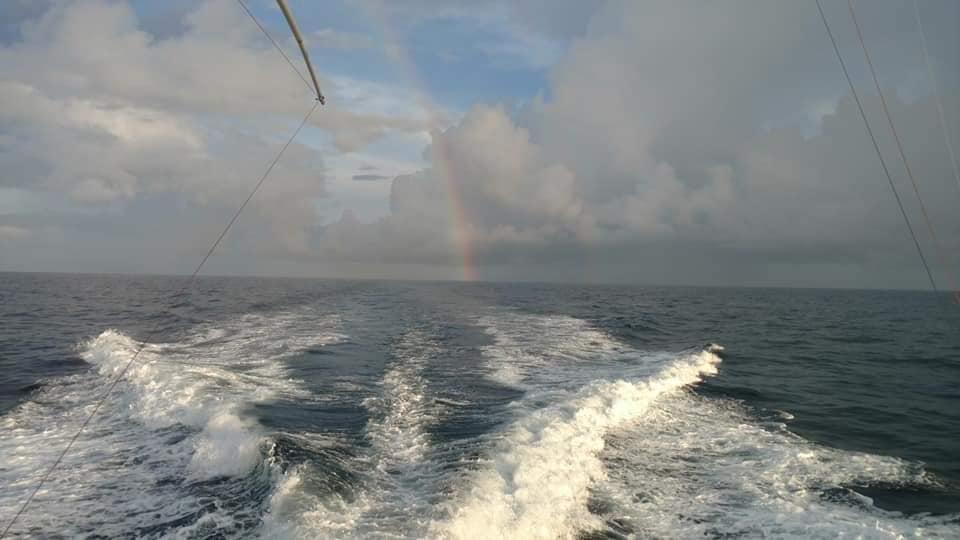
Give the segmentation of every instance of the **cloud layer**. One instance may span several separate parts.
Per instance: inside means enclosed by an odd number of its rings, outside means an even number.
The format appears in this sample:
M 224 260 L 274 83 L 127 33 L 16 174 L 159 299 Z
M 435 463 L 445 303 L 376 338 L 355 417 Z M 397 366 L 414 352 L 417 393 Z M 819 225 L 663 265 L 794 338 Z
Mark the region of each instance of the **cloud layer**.
M 318 214 L 318 202 L 328 195 L 322 155 L 317 145 L 295 144 L 227 248 L 225 271 L 389 277 L 461 277 L 467 260 L 486 278 L 831 286 L 924 286 L 924 274 L 814 9 L 802 3 L 703 4 L 612 0 L 574 9 L 545 9 L 542 2 L 434 5 L 420 0 L 404 7 L 425 17 L 476 17 L 529 40 L 567 40 L 543 93 L 519 107 L 492 102 L 469 107 L 453 125 L 431 132 L 423 169 L 391 180 L 388 216 L 363 222 L 348 206 L 333 222 Z M 187 12 L 180 31 L 161 38 L 146 31 L 129 5 L 113 2 L 59 2 L 40 15 L 26 8 L 0 53 L 0 186 L 8 198 L 45 192 L 53 212 L 16 213 L 0 207 L 0 243 L 10 249 L 42 237 L 52 246 L 84 207 L 115 214 L 117 220 L 152 218 L 162 225 L 164 213 L 189 205 L 205 215 L 182 225 L 182 234 L 140 233 L 179 257 L 190 257 L 243 195 L 310 101 L 301 81 L 271 51 L 232 1 L 210 0 Z M 897 11 L 880 7 L 864 15 L 898 128 L 952 271 L 960 266 L 959 189 L 951 175 L 929 86 L 914 82 L 919 51 L 908 48 Z M 325 73 L 331 103 L 311 123 L 328 152 L 356 152 L 392 134 L 422 134 L 428 115 L 419 106 L 397 115 L 403 88 L 384 96 L 375 84 Z M 911 186 L 905 180 L 874 92 L 862 85 L 867 109 L 914 225 L 932 262 L 933 250 Z M 323 28 L 312 32 L 319 47 L 371 49 L 380 41 L 352 32 Z M 949 128 L 960 140 L 960 105 L 949 61 L 940 60 Z M 859 85 L 864 73 L 842 11 L 827 7 Z M 358 169 L 344 178 L 372 190 L 386 171 Z M 930 30 L 934 56 L 946 59 L 953 37 L 938 39 L 935 24 Z M 940 5 L 945 18 L 957 9 Z M 144 265 L 158 263 L 144 254 Z
M 161 38 L 144 30 L 135 10 L 125 3 L 94 0 L 79 2 L 56 2 L 45 10 L 12 9 L 11 18 L 22 18 L 15 26 L 18 37 L 0 52 L 0 187 L 66 196 L 78 207 L 128 208 L 131 203 L 164 194 L 219 216 L 239 204 L 311 103 L 309 93 L 232 0 L 210 0 L 183 12 L 182 31 Z M 248 219 L 274 234 L 255 235 L 271 248 L 299 256 L 307 253 L 310 233 L 319 220 L 314 201 L 325 196 L 323 159 L 316 148 L 294 143 L 274 172 L 270 187 L 257 197 Z M 411 117 L 393 117 L 377 112 L 358 112 L 336 104 L 340 93 L 336 84 L 324 80 L 336 102 L 313 116 L 311 125 L 328 135 L 335 150 L 354 151 L 389 133 L 421 131 L 422 124 Z M 6 220 L 38 221 L 36 214 Z
M 428 154 L 434 166 L 393 182 L 391 198 L 392 215 L 375 224 L 359 224 L 348 214 L 319 241 L 320 256 L 352 258 L 359 261 L 458 262 L 469 249 L 481 266 L 527 268 L 526 277 L 543 276 L 544 266 L 567 263 L 546 275 L 560 279 L 604 277 L 665 282 L 737 283 L 745 281 L 826 285 L 923 285 L 924 274 L 850 96 L 833 103 L 834 112 L 811 106 L 817 130 L 811 137 L 808 125 L 765 129 L 762 121 L 771 109 L 788 116 L 802 104 L 819 102 L 813 78 L 840 76 L 818 20 L 806 5 L 762 3 L 745 13 L 714 4 L 609 2 L 591 21 L 584 37 L 575 42 L 565 59 L 553 69 L 550 95 L 513 114 L 501 106 L 475 105 L 456 126 L 434 134 Z M 957 254 L 960 221 L 952 210 L 960 197 L 935 130 L 938 121 L 931 97 L 905 103 L 889 89 L 893 112 L 946 253 Z M 911 187 L 898 183 L 917 233 L 926 234 Z M 868 94 L 865 102 L 876 130 L 884 134 L 878 99 Z M 881 140 L 893 170 L 902 172 L 891 140 Z M 960 101 L 951 95 L 947 109 L 960 111 Z M 953 114 L 950 129 L 960 133 L 959 117 Z M 924 247 L 932 258 L 932 245 L 924 238 Z

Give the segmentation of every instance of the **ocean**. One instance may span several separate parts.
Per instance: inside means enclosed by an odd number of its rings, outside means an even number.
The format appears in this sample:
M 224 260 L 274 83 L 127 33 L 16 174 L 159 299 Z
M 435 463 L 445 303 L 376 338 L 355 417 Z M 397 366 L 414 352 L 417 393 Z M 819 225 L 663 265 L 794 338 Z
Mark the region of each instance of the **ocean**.
M 0 517 L 4 525 L 89 413 L 108 383 L 152 331 L 158 332 L 11 532 L 11 537 L 54 538 L 838 538 L 960 538 L 960 307 L 930 292 L 350 281 L 202 277 L 184 294 L 184 277 L 93 275 L 0 274 Z

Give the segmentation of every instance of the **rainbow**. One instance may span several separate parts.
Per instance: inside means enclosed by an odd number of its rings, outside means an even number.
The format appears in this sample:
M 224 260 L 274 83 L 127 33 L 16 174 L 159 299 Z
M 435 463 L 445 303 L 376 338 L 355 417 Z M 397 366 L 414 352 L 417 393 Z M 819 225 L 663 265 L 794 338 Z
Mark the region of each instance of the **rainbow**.
M 475 262 L 470 220 L 454 170 L 452 156 L 444 143 L 434 136 L 431 152 L 434 173 L 438 175 L 445 184 L 449 222 L 452 226 L 453 240 L 459 255 L 462 281 L 477 281 L 478 271 Z M 378 2 L 365 3 L 370 20 L 379 28 L 385 45 L 386 55 L 412 90 L 419 105 L 428 114 L 428 126 L 431 134 L 437 133 L 446 126 L 442 115 L 438 113 L 438 108 L 430 96 L 426 85 L 421 77 L 407 49 L 393 30 L 386 15 Z

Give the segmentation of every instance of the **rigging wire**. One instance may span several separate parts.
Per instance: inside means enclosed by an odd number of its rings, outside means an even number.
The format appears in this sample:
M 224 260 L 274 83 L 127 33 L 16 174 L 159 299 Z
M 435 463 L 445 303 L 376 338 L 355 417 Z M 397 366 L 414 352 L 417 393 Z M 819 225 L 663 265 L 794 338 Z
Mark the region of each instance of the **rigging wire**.
M 954 293 L 954 300 L 960 304 L 960 292 L 953 278 L 953 272 L 944 254 L 939 241 L 936 235 L 926 207 L 922 200 L 918 185 L 911 168 L 902 143 L 895 126 L 885 98 L 880 86 L 876 72 L 864 40 L 854 7 L 854 0 L 847 0 L 848 7 L 870 72 L 881 102 L 882 108 L 893 136 L 900 156 L 918 201 L 923 218 L 934 245 L 934 249 L 948 282 Z
M 317 100 L 270 163 L 262 175 L 189 277 L 186 283 L 177 294 L 183 294 L 190 289 L 198 274 L 258 191 L 290 145 L 298 135 L 318 106 L 325 102 L 316 84 L 313 88 L 296 66 L 275 40 L 260 23 L 242 0 L 237 0 L 242 8 L 264 34 L 308 88 L 312 95 L 314 87 L 317 89 Z M 96 402 L 94 407 L 57 458 L 44 474 L 15 514 L 0 534 L 0 540 L 5 537 L 24 512 L 53 472 L 61 463 L 118 383 L 125 375 L 147 345 L 158 333 L 159 327 L 148 334 L 122 369 L 110 382 L 106 390 Z M 313 72 L 308 63 L 308 67 L 313 77 Z
M 259 29 L 268 39 L 273 45 L 277 51 L 281 54 L 288 64 L 304 83 L 312 95 L 314 92 L 314 88 L 289 57 L 278 43 L 265 28 L 254 15 L 247 6 L 243 0 L 237 0 L 240 5 L 249 17 L 256 25 Z
M 930 58 L 927 44 L 926 35 L 921 20 L 919 8 L 917 0 L 913 0 L 914 13 L 921 40 L 923 54 L 939 115 L 944 138 L 950 157 L 955 180 L 960 189 L 960 170 L 947 124 L 946 118 L 941 97 L 938 89 L 938 85 Z
M 866 115 L 860 99 L 839 49 L 822 7 L 820 0 L 815 0 L 817 8 L 832 45 L 837 58 L 847 81 L 860 114 L 889 184 L 902 216 L 910 234 L 933 290 L 939 291 L 930 268 L 904 207 L 900 196 L 897 191 L 889 169 L 883 157 L 878 143 Z
M 112 379 L 103 394 L 98 398 L 92 411 L 88 414 L 80 428 L 76 431 L 66 446 L 53 463 L 46 471 L 19 509 L 0 534 L 0 539 L 4 538 L 24 512 L 53 472 L 61 463 L 81 434 L 86 428 L 119 382 L 125 375 L 135 362 L 148 343 L 159 333 L 161 327 L 157 327 L 142 340 L 132 356 L 117 375 Z M 176 295 L 183 294 L 189 290 L 202 268 L 237 220 L 244 209 L 257 193 L 284 153 L 305 125 L 320 103 L 316 101 L 289 138 L 276 155 L 244 201 L 239 207 L 190 276 L 187 282 Z

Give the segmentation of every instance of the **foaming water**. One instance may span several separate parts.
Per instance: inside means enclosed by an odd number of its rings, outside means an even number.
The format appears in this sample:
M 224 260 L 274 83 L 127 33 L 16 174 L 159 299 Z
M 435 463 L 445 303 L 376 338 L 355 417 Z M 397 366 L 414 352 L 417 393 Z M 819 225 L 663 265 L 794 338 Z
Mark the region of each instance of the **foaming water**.
M 443 537 L 458 538 L 544 538 L 572 537 L 582 530 L 597 527 L 598 521 L 586 508 L 591 486 L 605 479 L 607 474 L 599 455 L 604 447 L 604 438 L 608 431 L 643 415 L 654 401 L 666 394 L 698 381 L 704 375 L 715 374 L 720 359 L 711 352 L 703 352 L 678 358 L 668 367 L 647 380 L 632 382 L 623 380 L 593 382 L 567 399 L 533 412 L 515 422 L 504 435 L 503 440 L 478 473 L 468 479 L 470 487 L 452 507 L 450 519 L 435 526 L 434 532 Z
M 12 312 L 0 303 L 0 327 L 13 321 L 17 336 L 0 335 L 0 366 L 19 370 L 15 381 L 1 382 L 0 441 L 0 517 L 10 514 L 88 414 L 106 385 L 141 345 L 131 337 L 161 322 L 165 342 L 149 344 L 14 530 L 14 537 L 261 538 L 832 538 L 960 537 L 956 431 L 956 351 L 953 312 L 934 312 L 924 295 L 801 292 L 374 283 L 206 279 L 191 299 L 167 299 L 168 278 L 112 278 L 89 278 L 27 279 Z M 170 313 L 157 314 L 152 304 L 170 305 Z
M 602 362 L 614 358 L 621 358 L 633 351 L 583 320 L 568 316 L 537 316 L 502 310 L 495 315 L 481 317 L 479 323 L 494 342 L 482 348 L 489 370 L 489 376 L 496 382 L 524 389 L 532 387 L 528 382 L 541 387 L 550 382 L 567 383 L 572 375 L 578 380 L 582 378 L 573 374 L 586 363 Z
M 286 313 L 277 316 L 243 317 L 220 327 L 203 329 L 175 343 L 147 344 L 60 467 L 41 490 L 13 533 L 47 536 L 53 531 L 70 536 L 95 532 L 107 536 L 121 536 L 137 530 L 140 536 L 208 534 L 251 529 L 258 520 L 258 505 L 246 499 L 268 488 L 277 472 L 271 467 L 271 439 L 255 420 L 243 414 L 245 405 L 276 396 L 303 393 L 299 383 L 285 375 L 280 358 L 301 346 L 331 343 L 339 338 L 332 319 L 314 319 L 311 331 L 293 332 L 292 323 L 305 317 Z M 25 496 L 90 413 L 109 382 L 129 363 L 140 344 L 117 330 L 107 330 L 77 346 L 79 355 L 96 369 L 92 372 L 51 381 L 34 398 L 4 416 L 0 450 L 5 457 L 2 472 L 7 487 L 0 496 L 0 507 L 6 513 Z M 279 339 L 268 337 L 271 331 L 289 334 Z
M 423 371 L 441 350 L 431 335 L 423 330 L 414 330 L 400 336 L 391 349 L 391 360 L 378 384 L 379 393 L 362 401 L 370 416 L 364 434 L 370 446 L 354 459 L 341 461 L 340 465 L 350 469 L 361 480 L 347 496 L 341 493 L 313 494 L 306 489 L 304 479 L 311 476 L 311 466 L 304 465 L 286 476 L 271 501 L 271 520 L 264 529 L 264 536 L 282 536 L 292 538 L 336 537 L 340 538 L 419 537 L 426 523 L 423 516 L 430 512 L 428 483 L 437 463 L 430 460 L 430 436 L 427 430 L 437 419 L 439 405 L 430 397 Z
M 422 373 L 431 358 L 440 353 L 440 348 L 428 337 L 419 332 L 412 332 L 403 336 L 393 349 L 394 361 L 385 372 L 381 384 L 382 391 L 380 395 L 369 398 L 364 402 L 371 415 L 367 428 L 367 434 L 378 458 L 377 467 L 387 473 L 403 473 L 410 466 L 421 462 L 429 447 L 429 436 L 426 429 L 436 418 L 436 407 L 428 392 Z
M 845 451 L 814 444 L 787 431 L 783 425 L 761 426 L 742 406 L 730 401 L 708 399 L 686 392 L 669 396 L 655 404 L 644 418 L 610 433 L 601 456 L 611 474 L 593 495 L 593 504 L 607 521 L 601 529 L 643 537 L 689 537 L 902 538 L 908 536 L 954 537 L 959 533 L 958 516 L 908 516 L 875 508 L 871 499 L 854 491 L 860 486 L 891 484 L 906 488 L 935 486 L 936 482 L 919 464 L 892 457 Z

